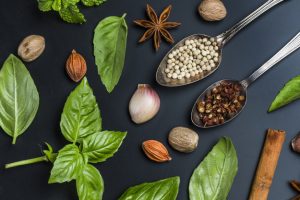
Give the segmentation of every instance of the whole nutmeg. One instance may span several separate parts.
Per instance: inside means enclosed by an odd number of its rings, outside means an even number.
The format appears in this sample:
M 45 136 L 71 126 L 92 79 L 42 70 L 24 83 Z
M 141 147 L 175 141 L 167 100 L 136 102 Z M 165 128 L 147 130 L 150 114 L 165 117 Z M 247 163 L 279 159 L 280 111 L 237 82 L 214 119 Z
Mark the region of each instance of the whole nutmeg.
M 68 59 L 67 58 L 66 66 L 66 70 L 69 76 L 73 81 L 78 82 L 85 76 L 87 69 L 86 62 L 82 55 L 81 55 L 74 50 L 72 50 L 72 52 Z
M 202 18 L 207 21 L 219 21 L 225 18 L 227 14 L 227 11 L 222 1 L 218 0 L 203 0 L 200 4 L 198 8 L 198 11 Z
M 296 153 L 300 153 L 300 133 L 298 133 L 291 142 L 291 144 L 293 151 L 298 152 Z
M 197 133 L 192 130 L 188 128 L 182 127 L 175 127 L 170 131 L 168 139 L 169 143 L 175 150 L 186 153 L 189 153 L 193 151 L 197 148 L 198 144 L 199 137 Z
M 30 62 L 38 58 L 43 52 L 45 48 L 45 38 L 39 35 L 30 35 L 23 39 L 18 48 L 18 54 L 21 58 L 22 60 L 26 62 Z
M 170 156 L 168 151 L 164 145 L 158 141 L 154 140 L 146 140 L 148 141 L 144 141 L 142 145 L 142 148 L 147 157 L 153 161 L 158 162 L 163 162 L 170 161 L 172 158 Z

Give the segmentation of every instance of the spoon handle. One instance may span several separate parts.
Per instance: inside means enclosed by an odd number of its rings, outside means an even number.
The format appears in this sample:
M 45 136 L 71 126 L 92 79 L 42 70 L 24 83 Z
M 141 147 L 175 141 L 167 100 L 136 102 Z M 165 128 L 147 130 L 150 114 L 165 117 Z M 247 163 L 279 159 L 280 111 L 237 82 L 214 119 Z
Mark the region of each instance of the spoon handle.
M 264 64 L 247 78 L 240 82 L 242 85 L 246 88 L 253 82 L 268 70 L 271 68 L 276 64 L 289 55 L 300 47 L 300 31 L 298 34 L 277 53 Z
M 223 45 L 226 43 L 236 34 L 242 29 L 265 12 L 269 10 L 270 8 L 285 0 L 269 0 L 261 6 L 245 18 L 239 22 L 230 29 L 223 33 L 218 36 L 217 35 L 217 40 Z

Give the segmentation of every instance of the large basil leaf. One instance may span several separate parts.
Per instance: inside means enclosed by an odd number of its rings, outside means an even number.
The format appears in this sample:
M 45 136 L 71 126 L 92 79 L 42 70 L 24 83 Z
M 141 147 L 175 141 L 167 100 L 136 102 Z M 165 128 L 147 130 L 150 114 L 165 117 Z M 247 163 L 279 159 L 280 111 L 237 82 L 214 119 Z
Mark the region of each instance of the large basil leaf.
M 205 158 L 195 170 L 190 180 L 189 189 L 189 194 L 190 200 L 226 200 L 231 187 L 238 169 L 238 162 L 236 152 L 233 144 L 230 139 L 225 137 L 219 140 L 212 150 Z
M 96 99 L 91 88 L 90 87 L 86 78 L 84 78 L 81 82 L 76 88 L 70 95 L 66 101 L 62 115 L 60 124 L 61 130 L 64 136 L 68 141 L 73 142 L 81 141 L 85 137 L 94 133 L 101 131 L 102 120 L 101 119 L 100 111 L 97 104 Z
M 94 163 L 102 162 L 109 158 L 113 156 L 115 152 L 117 152 L 118 148 L 121 146 L 122 142 L 126 135 L 126 132 L 102 131 L 104 132 L 102 132 L 96 133 L 85 138 L 82 143 L 82 153 L 88 158 L 89 162 Z
M 148 183 L 146 183 L 129 188 L 119 199 L 120 200 L 172 200 L 176 200 L 176 199 L 178 192 L 180 182 L 180 178 L 178 177 L 171 177 L 173 178 L 164 179 L 159 181 Z
M 82 173 L 76 180 L 77 193 L 78 193 L 79 200 L 102 200 L 102 198 L 104 190 L 104 183 L 102 178 L 98 170 L 94 167 L 92 165 L 86 164 L 83 169 Z
M 269 112 L 271 112 L 284 106 L 300 98 L 300 75 L 295 77 L 294 78 L 287 82 L 273 101 L 269 109 Z
M 106 18 L 99 22 L 99 23 L 95 29 L 93 44 L 94 42 L 94 54 L 96 63 L 100 77 L 108 92 L 112 92 L 114 88 L 117 84 L 121 76 L 124 64 L 126 48 L 128 28 L 125 19 L 125 15 L 121 16 L 123 17 L 111 16 Z
M 37 89 L 33 80 L 29 72 L 26 68 L 22 61 L 15 56 L 11 54 L 4 63 L 0 73 L 0 125 L 5 132 L 13 138 L 13 144 L 15 144 L 17 137 L 23 133 L 30 125 L 34 119 L 36 115 L 39 105 L 39 95 Z
M 81 174 L 86 161 L 80 152 L 77 146 L 73 144 L 69 144 L 64 147 L 64 148 L 60 150 L 53 165 L 51 172 L 50 178 L 48 182 L 51 183 L 59 183 L 68 182 L 77 178 Z

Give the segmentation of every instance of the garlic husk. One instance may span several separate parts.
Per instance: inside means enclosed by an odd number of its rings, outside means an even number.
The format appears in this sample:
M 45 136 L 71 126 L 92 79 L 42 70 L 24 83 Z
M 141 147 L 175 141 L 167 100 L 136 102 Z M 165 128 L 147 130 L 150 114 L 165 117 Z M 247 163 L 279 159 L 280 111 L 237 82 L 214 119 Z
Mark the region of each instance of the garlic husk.
M 156 115 L 159 110 L 160 106 L 160 99 L 157 93 L 150 85 L 146 84 L 139 84 L 129 103 L 129 111 L 132 121 L 136 123 L 136 124 L 140 124 L 150 120 L 151 119 Z

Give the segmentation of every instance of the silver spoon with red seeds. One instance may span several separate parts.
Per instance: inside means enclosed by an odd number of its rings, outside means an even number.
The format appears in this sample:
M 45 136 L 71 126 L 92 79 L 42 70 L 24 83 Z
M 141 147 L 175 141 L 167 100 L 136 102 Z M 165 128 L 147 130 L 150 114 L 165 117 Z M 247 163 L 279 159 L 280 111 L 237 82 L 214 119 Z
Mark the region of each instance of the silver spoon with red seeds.
M 233 80 L 222 80 L 218 81 L 207 88 L 198 98 L 193 107 L 191 114 L 192 123 L 201 128 L 209 128 L 214 127 L 225 124 L 233 119 L 242 111 L 246 104 L 247 96 L 247 89 L 254 81 L 271 68 L 276 64 L 296 50 L 300 47 L 300 32 L 277 53 L 258 69 L 247 78 L 241 81 Z

